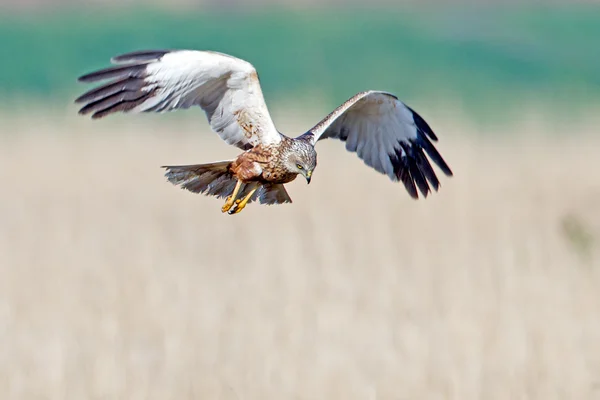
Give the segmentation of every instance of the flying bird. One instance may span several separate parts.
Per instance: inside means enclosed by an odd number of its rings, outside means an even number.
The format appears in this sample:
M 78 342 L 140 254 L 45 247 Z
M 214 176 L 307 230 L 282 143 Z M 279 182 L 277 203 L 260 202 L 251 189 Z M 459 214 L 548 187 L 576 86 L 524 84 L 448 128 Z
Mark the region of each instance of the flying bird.
M 327 138 L 338 139 L 345 142 L 346 151 L 355 152 L 366 165 L 387 176 L 393 181 L 401 181 L 411 197 L 418 200 L 418 190 L 426 198 L 432 187 L 436 192 L 440 185 L 428 157 L 448 176 L 452 176 L 452 171 L 431 142 L 437 142 L 437 137 L 424 119 L 392 93 L 373 90 L 358 93 L 343 103 L 308 131 L 296 137 L 289 137 L 279 132 L 274 125 L 265 102 L 256 70 L 249 62 L 226 54 L 210 51 L 182 50 L 148 50 L 127 53 L 110 59 L 115 66 L 89 73 L 80 77 L 79 82 L 106 82 L 80 96 L 74 102 L 84 104 L 78 113 L 97 119 L 116 113 L 164 112 L 198 106 L 204 110 L 211 128 L 227 143 L 244 151 L 233 160 L 193 165 L 165 166 L 167 181 L 193 192 L 227 199 L 221 210 L 230 214 L 240 213 L 249 202 L 257 201 L 263 204 L 279 204 L 292 202 L 284 186 L 301 174 L 309 184 L 317 164 L 316 142 Z

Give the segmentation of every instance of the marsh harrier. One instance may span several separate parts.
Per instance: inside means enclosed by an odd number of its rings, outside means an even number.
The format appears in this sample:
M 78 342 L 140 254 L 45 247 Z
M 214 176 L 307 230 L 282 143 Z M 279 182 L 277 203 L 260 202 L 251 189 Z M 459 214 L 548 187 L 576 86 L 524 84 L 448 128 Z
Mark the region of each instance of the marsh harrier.
M 422 117 L 391 93 L 373 90 L 358 93 L 346 101 L 308 131 L 294 138 L 282 134 L 275 127 L 264 100 L 257 72 L 250 63 L 226 54 L 209 51 L 175 50 L 151 50 L 133 52 L 114 57 L 112 61 L 116 66 L 89 73 L 78 78 L 82 82 L 108 81 L 78 97 L 75 102 L 84 104 L 78 113 L 89 114 L 95 119 L 119 112 L 162 112 L 198 106 L 204 110 L 211 128 L 227 143 L 244 151 L 234 160 L 195 165 L 165 166 L 167 179 L 172 183 L 190 191 L 227 199 L 221 210 L 230 214 L 239 213 L 248 203 L 257 200 L 263 204 L 276 204 L 292 202 L 284 186 L 302 174 L 309 184 L 317 162 L 317 155 L 314 146 L 320 139 L 335 138 L 345 142 L 346 150 L 356 153 L 366 164 L 395 181 L 401 181 L 411 197 L 418 199 L 418 190 L 425 198 L 432 188 L 437 191 L 440 183 L 426 155 L 449 177 L 453 173 L 432 143 L 438 138 Z

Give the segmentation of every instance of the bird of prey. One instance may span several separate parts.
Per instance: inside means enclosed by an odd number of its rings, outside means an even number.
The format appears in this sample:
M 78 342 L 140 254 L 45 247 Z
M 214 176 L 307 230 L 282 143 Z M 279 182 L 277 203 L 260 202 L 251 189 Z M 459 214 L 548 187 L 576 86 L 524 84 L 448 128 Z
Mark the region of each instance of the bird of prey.
M 452 176 L 452 171 L 431 142 L 438 139 L 424 118 L 391 93 L 373 90 L 358 93 L 346 101 L 306 132 L 294 138 L 284 135 L 277 130 L 267 109 L 256 70 L 249 62 L 229 55 L 212 51 L 184 50 L 148 50 L 132 52 L 113 57 L 111 61 L 116 65 L 81 76 L 78 81 L 85 82 L 108 81 L 76 98 L 76 103 L 83 103 L 80 114 L 91 114 L 94 120 L 115 113 L 164 112 L 198 106 L 204 110 L 211 128 L 227 143 L 244 151 L 233 160 L 194 165 L 164 166 L 168 181 L 190 191 L 226 199 L 221 211 L 231 214 L 240 213 L 249 202 L 258 201 L 262 204 L 292 203 L 284 186 L 301 174 L 309 184 L 317 163 L 315 145 L 320 139 L 333 138 L 345 141 L 346 151 L 355 152 L 364 163 L 395 181 L 401 181 L 412 198 L 419 198 L 417 188 L 425 198 L 432 188 L 437 191 L 440 183 L 426 155 L 448 176 Z

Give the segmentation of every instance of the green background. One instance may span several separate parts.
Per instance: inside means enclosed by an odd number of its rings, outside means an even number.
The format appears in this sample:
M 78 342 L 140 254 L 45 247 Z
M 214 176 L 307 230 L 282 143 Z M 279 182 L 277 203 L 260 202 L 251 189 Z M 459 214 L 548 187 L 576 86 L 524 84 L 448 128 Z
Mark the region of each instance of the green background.
M 252 62 L 258 69 L 266 98 L 273 100 L 295 98 L 306 100 L 318 95 L 321 103 L 336 105 L 359 90 L 380 89 L 395 92 L 404 100 L 445 99 L 458 102 L 474 113 L 497 113 L 499 107 L 513 110 L 533 102 L 575 110 L 600 98 L 600 6 L 572 7 L 540 7 L 401 9 L 372 11 L 354 10 L 317 10 L 298 12 L 283 9 L 257 13 L 239 12 L 195 12 L 179 13 L 137 8 L 118 12 L 95 10 L 46 13 L 32 16 L 4 14 L 0 19 L 0 41 L 3 55 L 0 67 L 0 96 L 6 107 L 18 99 L 52 97 L 67 102 L 87 88 L 75 81 L 79 75 L 107 65 L 111 56 L 133 50 L 151 48 L 178 48 L 209 49 L 232 54 Z

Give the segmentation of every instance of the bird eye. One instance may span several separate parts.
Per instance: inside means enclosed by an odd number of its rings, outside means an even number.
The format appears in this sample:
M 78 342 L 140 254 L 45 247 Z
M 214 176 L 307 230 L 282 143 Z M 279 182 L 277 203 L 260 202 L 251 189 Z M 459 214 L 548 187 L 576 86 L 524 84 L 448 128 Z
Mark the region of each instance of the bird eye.
M 297 164 L 297 168 L 301 170 L 304 168 L 299 164 Z

